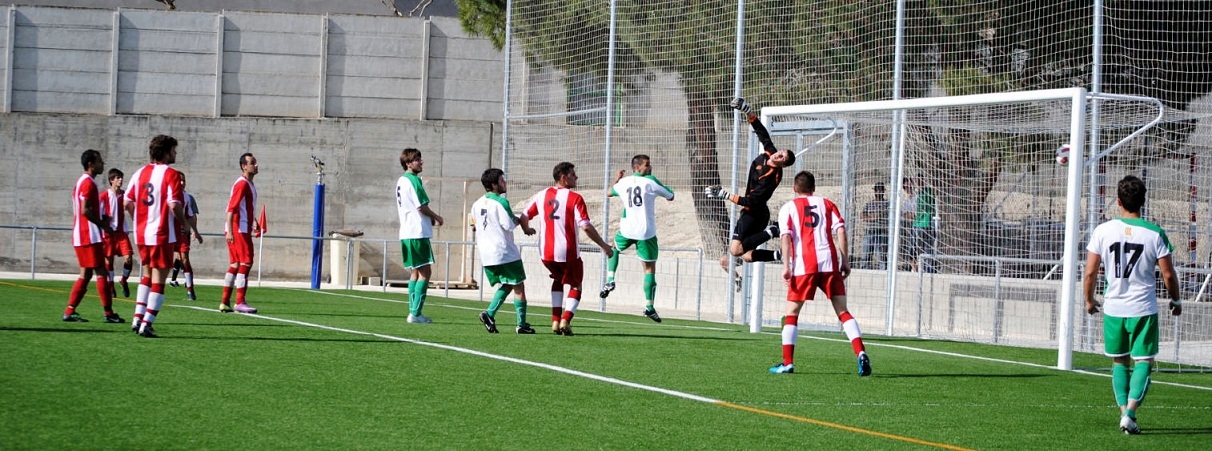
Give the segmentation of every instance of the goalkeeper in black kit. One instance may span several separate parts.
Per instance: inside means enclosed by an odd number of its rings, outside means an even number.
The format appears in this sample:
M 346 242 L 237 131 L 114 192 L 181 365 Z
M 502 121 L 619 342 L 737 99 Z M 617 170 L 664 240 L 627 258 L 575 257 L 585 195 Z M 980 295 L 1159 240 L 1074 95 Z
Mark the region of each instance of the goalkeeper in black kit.
M 753 159 L 749 167 L 744 196 L 730 193 L 720 186 L 710 186 L 705 189 L 705 193 L 708 198 L 721 198 L 738 205 L 742 207 L 731 235 L 728 253 L 747 262 L 769 262 L 780 260 L 776 250 L 757 250 L 756 248 L 770 239 L 780 236 L 777 224 L 771 223 L 771 214 L 767 204 L 783 177 L 783 168 L 794 164 L 796 155 L 787 149 L 780 150 L 775 147 L 766 128 L 743 98 L 734 98 L 730 104 L 732 108 L 744 113 L 755 134 L 763 146 L 763 152 Z M 727 266 L 727 255 L 721 261 L 721 266 Z

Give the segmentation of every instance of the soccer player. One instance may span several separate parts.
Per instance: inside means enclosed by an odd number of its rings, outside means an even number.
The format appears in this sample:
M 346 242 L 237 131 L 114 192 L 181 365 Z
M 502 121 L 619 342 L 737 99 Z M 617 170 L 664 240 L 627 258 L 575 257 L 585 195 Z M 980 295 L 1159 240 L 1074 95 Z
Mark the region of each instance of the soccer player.
M 524 284 L 525 272 L 520 250 L 514 240 L 514 230 L 519 224 L 527 235 L 535 235 L 535 230 L 529 226 L 529 219 L 515 215 L 508 200 L 503 196 L 507 191 L 507 181 L 501 169 L 491 168 L 483 172 L 481 181 L 487 193 L 476 201 L 471 208 L 472 227 L 476 234 L 476 244 L 483 264 L 487 282 L 491 285 L 499 285 L 487 310 L 479 314 L 479 318 L 489 333 L 498 333 L 494 317 L 511 290 L 515 294 L 513 302 L 516 315 L 516 334 L 534 334 L 535 330 L 526 322 L 527 302 Z
M 195 197 L 186 190 L 186 177 L 182 172 L 182 189 L 184 196 L 184 210 L 185 220 L 179 229 L 177 256 L 172 273 L 170 285 L 174 287 L 180 286 L 177 281 L 178 272 L 183 270 L 188 300 L 193 301 L 197 300 L 194 288 L 192 266 L 190 258 L 190 240 L 191 236 L 196 239 L 198 243 L 202 244 L 204 240 L 197 227 L 197 217 L 199 213 Z
M 219 311 L 225 313 L 233 312 L 230 302 L 233 287 L 236 293 L 237 304 L 234 311 L 241 313 L 257 313 L 258 309 L 246 303 L 247 279 L 254 257 L 252 235 L 260 233 L 259 225 L 254 216 L 257 194 L 253 179 L 259 172 L 258 162 L 254 155 L 247 152 L 241 155 L 238 162 L 242 173 L 233 184 L 227 208 L 224 234 L 228 247 L 230 264 L 225 276 Z
M 754 158 L 749 168 L 744 196 L 740 196 L 730 193 L 721 186 L 710 186 L 705 189 L 705 195 L 709 198 L 721 198 L 742 207 L 732 233 L 728 253 L 734 257 L 740 257 L 747 262 L 768 262 L 780 260 L 776 250 L 756 250 L 758 246 L 779 235 L 778 225 L 770 223 L 770 211 L 767 203 L 782 180 L 783 168 L 793 165 L 796 159 L 794 153 L 786 149 L 780 150 L 774 145 L 766 128 L 743 98 L 734 98 L 730 104 L 731 107 L 744 113 L 755 134 L 763 146 L 764 151 Z M 721 265 L 726 268 L 728 255 L 721 258 Z
M 176 248 L 177 226 L 184 220 L 182 186 L 180 173 L 169 166 L 176 161 L 178 141 L 174 138 L 166 135 L 156 135 L 149 143 L 150 163 L 133 173 L 125 191 L 126 206 L 131 213 L 134 226 L 134 238 L 142 266 L 142 274 L 136 297 L 136 306 L 131 328 L 144 338 L 156 338 L 153 326 L 164 300 L 164 285 L 173 261 L 173 254 Z
M 1171 300 L 1167 306 L 1173 316 L 1182 314 L 1181 295 L 1171 253 L 1173 247 L 1163 229 L 1141 217 L 1141 209 L 1146 199 L 1147 190 L 1143 180 L 1129 174 L 1117 183 L 1117 201 L 1122 210 L 1121 218 L 1104 222 L 1093 231 L 1087 249 L 1087 260 L 1082 281 L 1087 313 L 1093 315 L 1103 309 L 1103 321 L 1105 354 L 1113 359 L 1112 374 L 1113 392 L 1121 413 L 1119 427 L 1125 434 L 1140 434 L 1136 413 L 1148 391 L 1154 358 L 1159 353 L 1159 307 L 1157 297 L 1155 267 L 1159 269 Z M 1102 305 L 1094 299 L 1096 279 L 1103 261 L 1106 285 Z M 1134 361 L 1133 368 L 1127 366 Z
M 102 191 L 99 197 L 102 219 L 109 224 L 112 231 L 108 233 L 103 233 L 105 252 L 106 268 L 109 275 L 108 281 L 111 287 L 111 294 L 116 295 L 116 290 L 113 290 L 113 280 L 114 274 L 113 259 L 116 255 L 124 257 L 123 269 L 120 284 L 125 298 L 130 298 L 128 280 L 133 267 L 133 248 L 129 238 L 123 187 L 124 181 L 124 173 L 116 168 L 108 170 L 109 189 Z
M 847 253 L 848 247 L 845 223 L 837 206 L 829 199 L 815 195 L 815 176 L 807 171 L 802 171 L 795 175 L 793 189 L 797 197 L 780 207 L 778 218 L 782 244 L 783 277 L 788 285 L 787 310 L 782 330 L 782 344 L 783 362 L 770 368 L 770 373 L 794 373 L 794 351 L 798 330 L 798 317 L 805 301 L 814 299 L 818 287 L 829 298 L 857 358 L 859 376 L 869 376 L 872 371 L 857 322 L 847 310 L 844 280 L 850 273 L 851 269 Z
M 430 208 L 428 195 L 419 176 L 423 169 L 424 162 L 420 150 L 413 148 L 405 148 L 399 157 L 404 173 L 398 180 L 396 187 L 396 196 L 400 227 L 399 235 L 401 246 L 403 265 L 410 270 L 409 293 L 409 312 L 407 323 L 427 324 L 433 322 L 421 312 L 427 296 L 428 287 L 434 261 L 431 243 L 434 225 L 442 226 L 445 220 Z
M 71 290 L 67 306 L 64 311 L 62 320 L 66 322 L 88 322 L 75 311 L 86 293 L 89 280 L 96 274 L 96 283 L 101 304 L 105 313 L 105 323 L 121 323 L 125 321 L 112 311 L 112 291 L 106 266 L 102 233 L 113 232 L 110 224 L 102 220 L 98 189 L 94 178 L 104 170 L 104 162 L 98 150 L 88 149 L 81 154 L 81 162 L 84 172 L 75 184 L 72 196 L 73 226 L 73 243 L 80 268 L 80 275 Z
M 658 195 L 672 202 L 674 198 L 673 190 L 661 183 L 652 173 L 650 157 L 640 153 L 631 159 L 632 176 L 625 176 L 625 170 L 620 170 L 616 175 L 615 183 L 609 192 L 609 196 L 622 197 L 624 206 L 617 233 L 614 238 L 615 244 L 612 257 L 608 260 L 607 275 L 607 282 L 600 292 L 600 297 L 604 299 L 615 289 L 615 275 L 619 262 L 619 253 L 634 244 L 645 273 L 643 287 L 646 305 L 643 315 L 660 324 L 661 320 L 654 307 L 656 287 L 655 272 L 658 255 L 658 241 L 656 235 L 655 212 L 655 200 Z
M 579 255 L 577 228 L 584 230 L 587 236 L 600 247 L 608 259 L 613 256 L 612 249 L 601 237 L 589 218 L 586 205 L 581 195 L 572 190 L 576 188 L 578 177 L 571 162 L 560 162 L 553 169 L 554 186 L 546 188 L 532 197 L 524 214 L 527 219 L 540 218 L 539 236 L 540 258 L 553 280 L 551 287 L 553 332 L 560 335 L 572 336 L 570 324 L 579 304 L 583 272 L 583 262 Z M 569 285 L 567 309 L 563 307 L 564 285 Z

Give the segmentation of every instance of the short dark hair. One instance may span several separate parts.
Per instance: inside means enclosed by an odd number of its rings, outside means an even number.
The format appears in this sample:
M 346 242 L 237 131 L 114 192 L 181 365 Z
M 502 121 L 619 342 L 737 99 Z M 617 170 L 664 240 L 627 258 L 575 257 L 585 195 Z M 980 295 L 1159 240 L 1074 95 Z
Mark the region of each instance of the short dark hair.
M 249 159 L 254 155 L 250 152 L 246 152 L 240 156 L 238 160 L 239 167 L 243 167 L 246 164 L 250 163 Z
M 178 142 L 174 137 L 166 135 L 157 135 L 150 140 L 149 147 L 149 156 L 152 161 L 157 162 L 163 162 L 170 151 L 178 146 Z
M 503 170 L 496 168 L 490 168 L 483 171 L 481 178 L 481 183 L 486 191 L 491 192 L 495 184 L 499 183 L 504 174 Z
M 124 172 L 116 168 L 112 168 L 108 171 L 107 180 L 111 181 L 115 178 L 124 177 Z
M 562 176 L 571 174 L 575 168 L 574 163 L 566 162 L 561 162 L 554 166 L 553 171 L 553 179 L 558 182 Z
M 84 170 L 88 170 L 89 166 L 101 160 L 101 156 L 99 151 L 92 149 L 86 149 L 81 155 L 81 163 Z
M 646 161 L 650 161 L 650 157 L 645 154 L 636 154 L 631 160 L 631 166 L 633 169 L 641 164 Z
M 1147 189 L 1143 181 L 1138 177 L 1131 175 L 1127 175 L 1118 182 L 1117 191 L 1118 199 L 1123 209 L 1131 213 L 1139 213 L 1146 199 Z
M 815 177 L 810 171 L 801 171 L 794 176 L 794 189 L 796 193 L 811 193 L 815 191 Z
M 407 165 L 417 159 L 421 158 L 421 151 L 415 148 L 404 148 L 400 156 L 400 164 L 403 169 L 407 170 Z
M 786 150 L 787 153 L 787 157 L 785 161 L 785 166 L 792 166 L 795 164 L 796 160 L 796 156 L 794 152 L 789 149 Z
M 886 190 L 885 184 L 882 182 L 876 182 L 873 187 L 874 192 L 885 192 Z

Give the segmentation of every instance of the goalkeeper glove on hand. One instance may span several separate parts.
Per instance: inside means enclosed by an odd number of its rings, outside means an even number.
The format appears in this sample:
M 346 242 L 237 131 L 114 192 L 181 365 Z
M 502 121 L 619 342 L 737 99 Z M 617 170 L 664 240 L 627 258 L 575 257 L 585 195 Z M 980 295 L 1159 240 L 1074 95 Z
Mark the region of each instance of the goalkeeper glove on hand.
M 747 115 L 751 112 L 751 107 L 746 103 L 745 99 L 737 97 L 733 99 L 730 103 L 730 107 L 743 113 Z
M 725 199 L 730 197 L 730 193 L 722 187 L 718 185 L 710 186 L 705 188 L 704 193 L 707 198 L 720 198 Z

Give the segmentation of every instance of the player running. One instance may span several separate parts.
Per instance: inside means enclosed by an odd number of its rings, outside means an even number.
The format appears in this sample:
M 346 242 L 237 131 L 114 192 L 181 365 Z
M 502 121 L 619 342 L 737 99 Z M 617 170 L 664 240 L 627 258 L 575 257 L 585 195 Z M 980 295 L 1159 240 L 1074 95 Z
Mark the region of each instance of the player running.
M 655 272 L 658 255 L 658 242 L 656 234 L 655 213 L 655 199 L 659 196 L 671 201 L 675 200 L 673 190 L 661 183 L 652 173 L 651 161 L 648 155 L 640 154 L 633 157 L 631 161 L 632 175 L 626 176 L 625 170 L 620 170 L 616 175 L 615 183 L 609 192 L 609 196 L 622 197 L 624 207 L 615 238 L 614 255 L 608 259 L 607 281 L 600 292 L 600 297 L 604 299 L 615 289 L 615 275 L 619 262 L 619 253 L 634 245 L 645 272 L 643 287 L 646 305 L 643 315 L 658 323 L 662 321 L 654 308 L 656 288 Z
M 503 196 L 507 191 L 507 181 L 502 170 L 491 167 L 483 172 L 481 181 L 487 193 L 472 204 L 470 212 L 473 221 L 472 228 L 476 233 L 475 240 L 484 268 L 487 284 L 499 285 L 487 310 L 479 314 L 479 318 L 489 333 L 498 333 L 495 315 L 511 291 L 515 294 L 513 303 L 516 315 L 516 334 L 534 334 L 535 330 L 526 322 L 527 304 L 524 282 L 526 277 L 520 250 L 514 240 L 514 230 L 519 224 L 526 235 L 535 235 L 535 230 L 529 226 L 528 217 L 515 215 L 508 200 Z
M 552 330 L 558 335 L 572 336 L 570 324 L 579 305 L 583 275 L 583 262 L 579 256 L 577 228 L 584 230 L 587 236 L 600 247 L 608 258 L 614 256 L 611 248 L 601 237 L 589 218 L 586 205 L 581 195 L 572 190 L 577 186 L 578 177 L 571 162 L 560 162 L 552 169 L 555 185 L 539 192 L 531 198 L 523 216 L 529 219 L 539 217 L 539 241 L 541 261 L 548 269 L 553 280 L 551 286 L 552 308 Z M 568 306 L 564 307 L 564 285 L 569 285 Z

